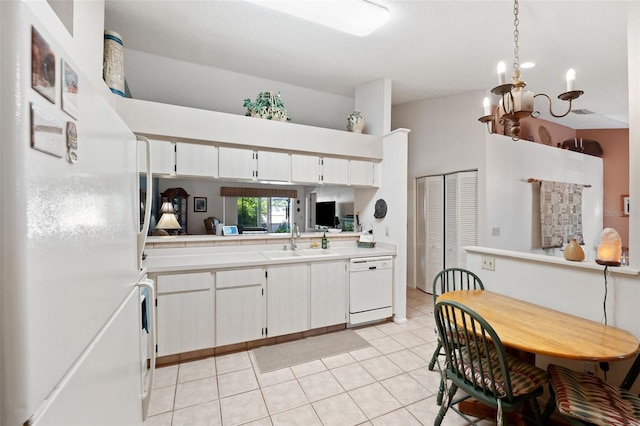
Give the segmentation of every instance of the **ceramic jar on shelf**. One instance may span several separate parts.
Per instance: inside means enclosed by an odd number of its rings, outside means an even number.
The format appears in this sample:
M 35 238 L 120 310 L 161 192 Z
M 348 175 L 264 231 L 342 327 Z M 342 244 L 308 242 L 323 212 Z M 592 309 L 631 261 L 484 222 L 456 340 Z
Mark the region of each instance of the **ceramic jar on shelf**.
M 583 250 L 581 246 L 577 243 L 576 239 L 572 239 L 567 245 L 564 250 L 564 256 L 566 260 L 573 261 L 582 261 L 586 258 Z
M 121 96 L 125 96 L 124 56 L 123 51 L 123 44 L 121 36 L 117 32 L 111 31 L 104 31 L 103 75 L 103 78 L 109 88 L 112 92 Z
M 361 112 L 357 110 L 348 116 L 347 125 L 347 131 L 355 133 L 362 133 L 364 127 L 365 121 L 365 117 Z

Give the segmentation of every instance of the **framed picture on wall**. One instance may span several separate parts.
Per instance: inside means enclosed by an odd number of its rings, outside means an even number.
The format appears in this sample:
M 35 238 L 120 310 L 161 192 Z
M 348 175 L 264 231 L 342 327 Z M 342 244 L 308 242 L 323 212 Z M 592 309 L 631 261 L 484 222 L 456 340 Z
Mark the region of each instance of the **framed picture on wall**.
M 194 197 L 194 212 L 206 212 L 207 210 L 207 198 L 205 197 Z
M 624 216 L 629 216 L 630 208 L 629 201 L 629 195 L 627 194 L 621 196 L 622 202 L 622 211 Z

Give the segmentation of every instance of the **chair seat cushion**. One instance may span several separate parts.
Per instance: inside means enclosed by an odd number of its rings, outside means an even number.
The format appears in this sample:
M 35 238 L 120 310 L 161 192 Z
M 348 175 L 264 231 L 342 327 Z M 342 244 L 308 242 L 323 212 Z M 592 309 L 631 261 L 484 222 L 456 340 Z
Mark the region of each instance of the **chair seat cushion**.
M 506 354 L 507 365 L 510 373 L 513 396 L 516 397 L 530 393 L 538 389 L 548 383 L 548 376 L 547 372 L 529 363 L 520 360 L 513 356 Z M 492 389 L 492 381 L 490 370 L 492 368 L 496 387 L 496 396 L 501 398 L 506 396 L 504 381 L 496 354 L 490 350 L 489 356 L 481 358 L 481 368 L 476 367 L 472 369 L 467 356 L 463 355 L 464 365 L 458 367 L 460 371 L 464 371 L 466 379 L 476 384 L 483 383 L 486 388 Z M 468 349 L 463 348 L 463 354 Z
M 626 390 L 613 386 L 597 377 L 583 373 L 579 373 L 561 366 L 550 364 L 547 369 L 550 376 L 550 383 L 555 394 L 556 404 L 560 413 L 564 415 L 597 425 L 607 426 L 632 425 L 640 426 L 640 398 Z

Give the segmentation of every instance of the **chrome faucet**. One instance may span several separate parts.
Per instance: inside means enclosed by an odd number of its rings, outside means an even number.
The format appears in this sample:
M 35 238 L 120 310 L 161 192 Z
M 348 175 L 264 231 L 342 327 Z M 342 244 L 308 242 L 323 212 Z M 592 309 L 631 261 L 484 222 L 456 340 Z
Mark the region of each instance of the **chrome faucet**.
M 291 242 L 290 240 L 291 248 L 292 250 L 296 250 L 297 246 L 296 241 L 296 237 L 300 237 L 300 234 L 299 229 L 296 223 L 294 223 L 292 228 L 291 235 Z

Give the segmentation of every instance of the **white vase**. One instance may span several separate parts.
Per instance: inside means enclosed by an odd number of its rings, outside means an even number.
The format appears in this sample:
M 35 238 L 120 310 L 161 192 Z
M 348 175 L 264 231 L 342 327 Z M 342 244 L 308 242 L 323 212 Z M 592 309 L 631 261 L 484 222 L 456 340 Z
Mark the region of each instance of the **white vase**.
M 364 127 L 365 121 L 364 115 L 359 111 L 355 111 L 348 116 L 347 127 L 347 131 L 357 133 L 362 133 Z
M 109 88 L 112 92 L 121 96 L 125 96 L 125 87 L 124 64 L 123 45 L 121 36 L 117 33 L 112 31 L 104 31 L 104 44 L 103 67 L 103 78 Z

